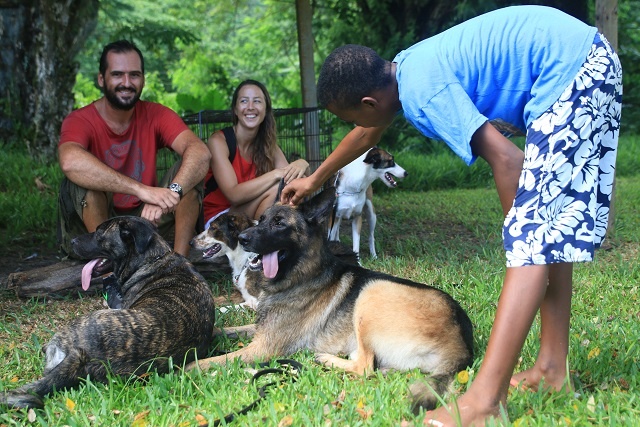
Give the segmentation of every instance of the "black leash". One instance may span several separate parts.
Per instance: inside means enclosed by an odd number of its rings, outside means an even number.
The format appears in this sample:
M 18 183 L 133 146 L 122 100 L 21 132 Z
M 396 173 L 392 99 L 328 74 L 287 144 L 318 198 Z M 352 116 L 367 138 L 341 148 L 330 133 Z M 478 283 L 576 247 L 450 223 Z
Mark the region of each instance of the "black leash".
M 290 369 L 284 368 L 268 368 L 262 369 L 255 373 L 251 380 L 252 385 L 261 377 L 270 374 L 280 374 L 284 376 L 279 380 L 268 383 L 258 388 L 259 398 L 254 401 L 237 412 L 230 413 L 224 417 L 224 423 L 231 423 L 237 416 L 246 414 L 255 407 L 257 406 L 260 401 L 264 399 L 269 388 L 275 385 L 283 384 L 288 376 L 291 378 L 292 382 L 296 381 L 299 372 L 303 371 L 303 365 L 295 360 L 291 359 L 277 359 L 276 362 L 282 366 L 287 367 Z M 209 424 L 211 426 L 217 426 L 222 423 L 222 419 L 218 419 Z M 269 363 L 260 363 L 259 367 L 265 367 L 269 366 Z

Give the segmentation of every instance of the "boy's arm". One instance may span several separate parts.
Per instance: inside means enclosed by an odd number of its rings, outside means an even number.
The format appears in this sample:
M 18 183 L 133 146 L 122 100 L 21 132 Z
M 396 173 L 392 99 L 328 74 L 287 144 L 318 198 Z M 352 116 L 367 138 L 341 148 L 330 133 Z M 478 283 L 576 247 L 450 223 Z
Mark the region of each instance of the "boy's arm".
M 496 187 L 505 217 L 512 205 L 517 191 L 519 179 L 522 170 L 524 158 L 524 153 L 511 141 L 505 137 L 492 125 L 486 121 L 481 127 L 477 129 L 472 138 L 471 145 L 474 154 L 484 159 L 490 166 L 492 170 Z
M 345 136 L 337 147 L 312 175 L 292 181 L 283 188 L 281 199 L 282 203 L 298 204 L 306 197 L 310 195 L 339 170 L 357 158 L 362 154 L 379 142 L 380 138 L 386 127 L 377 127 L 365 128 L 357 126 Z

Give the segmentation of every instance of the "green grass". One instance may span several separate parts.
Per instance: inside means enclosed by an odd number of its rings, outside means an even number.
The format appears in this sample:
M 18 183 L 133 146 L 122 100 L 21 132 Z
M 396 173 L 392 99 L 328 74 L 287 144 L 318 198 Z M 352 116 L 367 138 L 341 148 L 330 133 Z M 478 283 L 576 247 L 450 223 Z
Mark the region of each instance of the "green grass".
M 523 392 L 509 394 L 508 417 L 515 426 L 589 425 L 634 426 L 640 417 L 640 402 L 636 392 L 640 379 L 640 261 L 640 176 L 637 172 L 636 139 L 626 144 L 634 159 L 626 159 L 621 146 L 620 165 L 617 184 L 615 226 L 610 239 L 610 249 L 598 251 L 595 262 L 575 266 L 569 366 L 579 396 Z M 441 287 L 457 299 L 468 312 L 475 326 L 475 361 L 468 371 L 471 382 L 480 365 L 487 343 L 504 274 L 504 259 L 500 231 L 502 216 L 498 198 L 489 177 L 486 182 L 459 189 L 412 191 L 405 189 L 415 172 L 410 170 L 411 177 L 396 190 L 376 191 L 374 201 L 378 217 L 376 236 L 379 259 L 366 258 L 366 235 L 361 243 L 366 267 Z M 152 374 L 144 382 L 115 378 L 106 385 L 88 381 L 77 390 L 57 392 L 46 400 L 45 410 L 35 412 L 35 421 L 29 424 L 27 411 L 0 412 L 0 426 L 26 425 L 49 426 L 196 426 L 201 416 L 210 422 L 257 399 L 256 387 L 248 382 L 252 374 L 244 364 L 234 363 L 229 366 L 185 374 L 178 370 L 164 377 Z M 422 375 L 414 371 L 359 378 L 315 365 L 312 354 L 305 351 L 292 356 L 305 365 L 297 380 L 271 389 L 265 401 L 247 415 L 239 417 L 232 425 L 289 425 L 392 426 L 405 420 L 412 425 L 422 425 L 422 417 L 411 415 L 408 385 Z M 101 296 L 80 299 L 19 301 L 4 292 L 0 323 L 0 390 L 13 389 L 40 376 L 44 359 L 39 349 L 57 329 L 79 315 L 101 307 Z M 33 206 L 24 187 L 30 187 L 34 173 L 55 180 L 55 170 L 30 166 L 26 163 L 11 170 L 28 177 L 17 179 L 16 193 L 27 197 L 19 209 L 33 213 L 35 223 L 40 223 L 45 237 L 48 219 Z M 522 351 L 519 368 L 531 367 L 537 354 L 540 329 L 536 320 Z M 251 312 L 217 314 L 217 326 L 240 325 L 254 320 Z M 212 351 L 230 351 L 248 343 L 226 339 L 216 343 Z M 211 283 L 215 293 L 226 295 L 231 281 L 223 276 Z M 455 393 L 463 393 L 470 383 L 455 383 Z M 1 196 L 7 197 L 5 175 L 0 178 Z M 2 211 L 3 218 L 14 218 L 14 214 Z M 21 239 L 19 231 L 12 239 Z

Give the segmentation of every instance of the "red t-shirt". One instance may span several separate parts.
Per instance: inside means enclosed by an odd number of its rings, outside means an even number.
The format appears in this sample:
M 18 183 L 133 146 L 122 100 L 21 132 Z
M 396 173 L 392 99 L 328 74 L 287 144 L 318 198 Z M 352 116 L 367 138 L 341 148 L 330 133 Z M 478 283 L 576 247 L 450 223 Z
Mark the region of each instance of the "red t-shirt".
M 170 148 L 177 136 L 188 128 L 181 118 L 170 109 L 157 103 L 138 101 L 134 107 L 134 114 L 127 130 L 122 135 L 113 132 L 98 112 L 94 103 L 70 113 L 62 123 L 59 145 L 68 142 L 77 142 L 109 167 L 148 186 L 157 186 L 156 165 L 156 156 L 159 149 L 166 147 Z M 114 207 L 120 211 L 131 210 L 141 204 L 140 198 L 130 195 L 115 193 L 113 197 Z
M 231 204 L 219 188 L 217 188 L 206 196 L 203 201 L 203 210 L 205 223 L 215 215 L 222 211 L 231 207 Z M 246 160 L 240 155 L 238 148 L 236 148 L 236 153 L 232 165 L 236 175 L 237 180 L 239 184 L 254 179 L 256 176 L 256 168 L 254 163 Z M 205 184 L 213 174 L 210 167 L 204 180 Z

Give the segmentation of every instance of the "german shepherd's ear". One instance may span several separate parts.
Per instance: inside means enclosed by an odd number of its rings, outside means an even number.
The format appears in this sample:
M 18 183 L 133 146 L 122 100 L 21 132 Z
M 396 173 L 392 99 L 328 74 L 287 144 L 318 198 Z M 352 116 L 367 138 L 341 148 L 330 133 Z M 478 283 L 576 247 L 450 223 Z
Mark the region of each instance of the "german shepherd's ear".
M 286 184 L 285 183 L 284 178 L 281 178 L 277 191 L 277 193 L 273 205 L 274 203 L 274 205 L 280 201 L 282 192 Z
M 155 230 L 151 224 L 146 224 L 141 221 L 130 222 L 128 221 L 122 221 L 120 224 L 120 235 L 123 240 L 129 244 L 132 240 L 137 253 L 143 253 L 149 245 L 153 237 Z
M 299 205 L 299 209 L 307 222 L 312 223 L 321 224 L 326 220 L 333 209 L 336 195 L 335 194 L 335 188 L 329 187 L 318 194 L 311 199 Z

